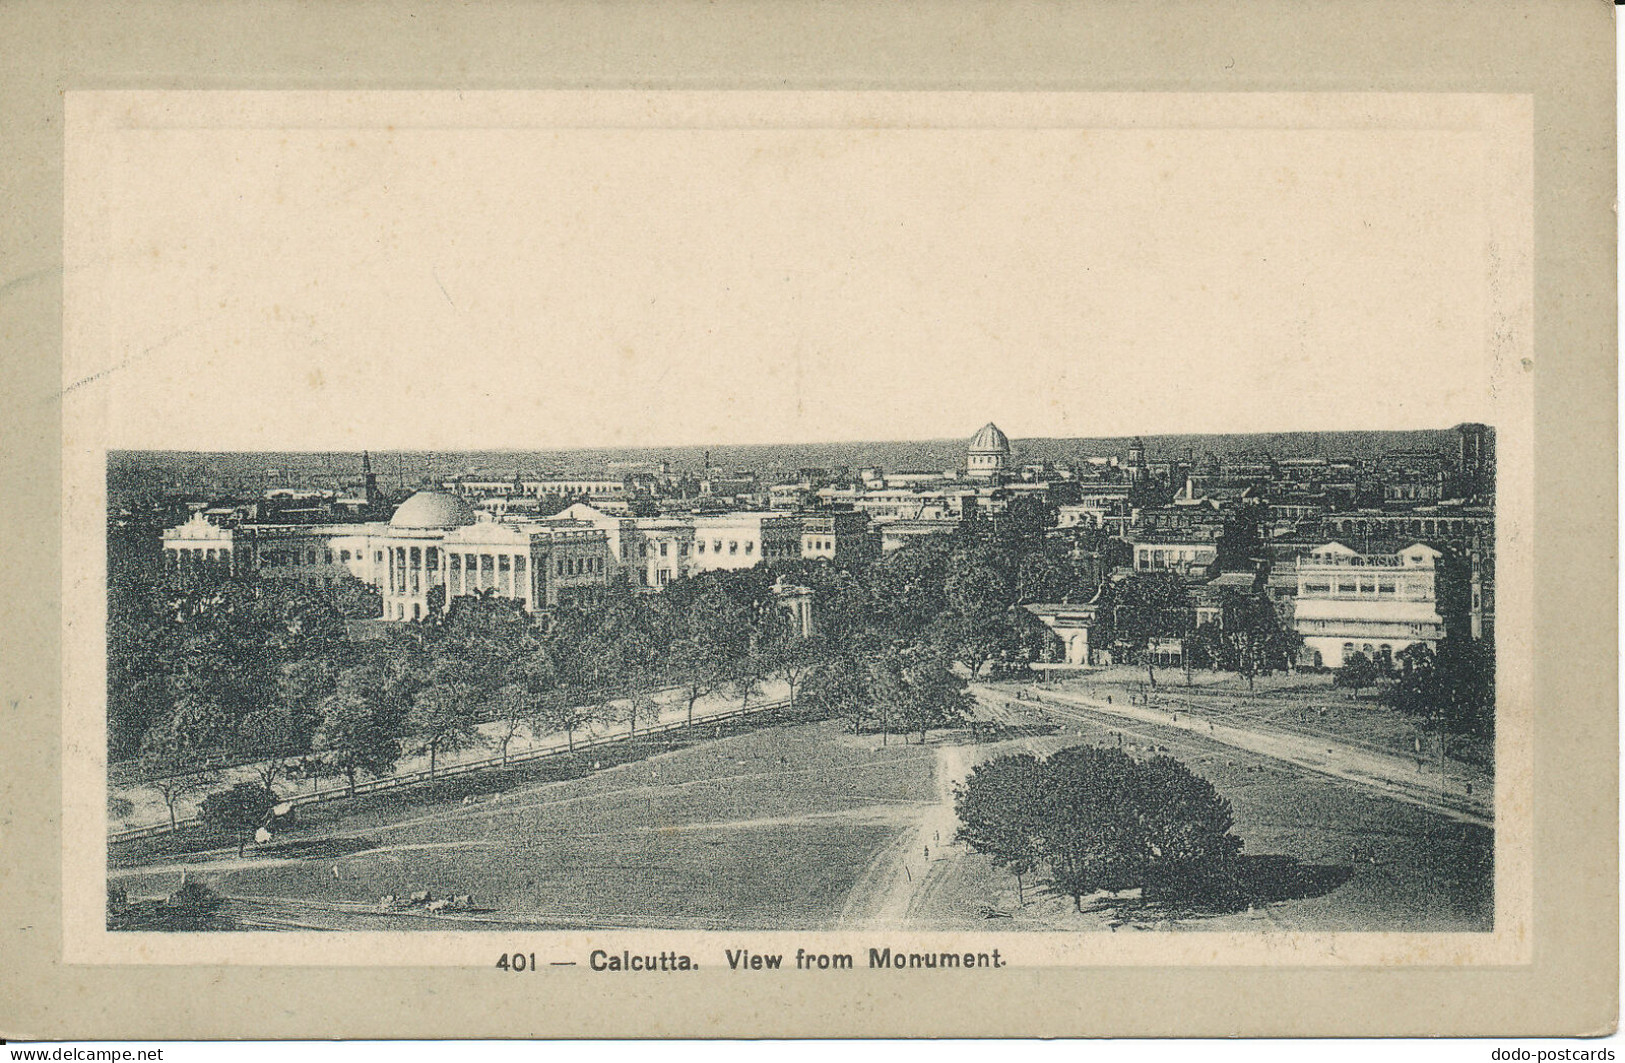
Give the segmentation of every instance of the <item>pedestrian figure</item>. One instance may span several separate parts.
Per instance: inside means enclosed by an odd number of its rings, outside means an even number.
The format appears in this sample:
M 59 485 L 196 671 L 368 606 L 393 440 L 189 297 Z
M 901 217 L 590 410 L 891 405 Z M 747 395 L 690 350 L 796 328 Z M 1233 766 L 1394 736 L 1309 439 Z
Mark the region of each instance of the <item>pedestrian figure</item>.
M 331 872 L 334 880 L 337 881 L 341 880 L 339 865 L 335 863 L 331 868 Z
M 924 846 L 924 859 L 929 861 L 930 857 L 930 853 L 929 846 Z
M 1107 698 L 1108 705 L 1111 705 L 1113 703 L 1111 695 L 1108 695 Z

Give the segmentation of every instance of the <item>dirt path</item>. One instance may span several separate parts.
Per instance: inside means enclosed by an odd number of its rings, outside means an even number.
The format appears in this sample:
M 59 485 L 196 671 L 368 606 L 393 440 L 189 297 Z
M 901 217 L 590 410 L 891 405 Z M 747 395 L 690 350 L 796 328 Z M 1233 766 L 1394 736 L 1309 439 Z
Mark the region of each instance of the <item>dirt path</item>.
M 954 790 L 970 769 L 969 746 L 943 745 L 936 747 L 935 777 L 938 801 L 919 808 L 909 829 L 879 853 L 853 886 L 832 929 L 901 929 L 929 917 L 930 897 L 939 888 L 963 850 L 952 841 L 959 822 L 954 808 Z
M 1021 701 L 996 688 L 978 687 L 977 694 L 989 700 L 1001 700 L 1008 704 L 1128 720 L 1186 731 L 1210 740 L 1374 789 L 1388 796 L 1457 820 L 1487 827 L 1493 827 L 1492 782 L 1481 778 L 1473 794 L 1461 789 L 1441 791 L 1434 776 L 1419 776 L 1413 761 L 1321 737 L 1262 729 L 1243 729 L 1184 712 L 1129 705 L 1110 704 L 1082 695 L 1053 691 L 1039 693 L 1037 702 Z

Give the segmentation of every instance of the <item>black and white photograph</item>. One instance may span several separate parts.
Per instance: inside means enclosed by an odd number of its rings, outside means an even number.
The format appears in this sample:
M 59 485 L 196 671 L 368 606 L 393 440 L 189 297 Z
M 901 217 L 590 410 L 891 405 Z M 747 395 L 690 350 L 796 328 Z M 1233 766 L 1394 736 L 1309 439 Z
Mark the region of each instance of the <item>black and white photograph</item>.
M 435 94 L 424 98 L 86 93 L 68 148 L 67 397 L 85 429 L 66 503 L 93 561 L 73 571 L 77 822 L 94 830 L 69 870 L 96 949 L 208 948 L 211 937 L 316 943 L 338 932 L 462 955 L 444 934 L 556 934 L 498 962 L 610 971 L 980 967 L 1206 954 L 1253 962 L 1394 962 L 1447 955 L 1512 960 L 1527 949 L 1529 486 L 1527 108 L 1520 100 L 1147 97 L 921 100 L 901 94 Z

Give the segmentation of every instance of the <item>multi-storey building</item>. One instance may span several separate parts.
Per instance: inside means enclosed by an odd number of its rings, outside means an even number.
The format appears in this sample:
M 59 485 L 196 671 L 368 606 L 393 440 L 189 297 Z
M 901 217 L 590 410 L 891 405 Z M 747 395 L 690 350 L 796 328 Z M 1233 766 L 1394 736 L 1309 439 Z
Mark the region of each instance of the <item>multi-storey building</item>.
M 1136 540 L 1132 544 L 1134 557 L 1133 566 L 1136 572 L 1172 572 L 1182 575 L 1204 576 L 1208 567 L 1217 557 L 1217 544 L 1212 537 L 1199 538 L 1170 535 L 1158 535 Z
M 870 556 L 874 540 L 869 531 L 869 516 L 866 512 L 855 511 L 820 511 L 801 514 L 801 556 L 806 559 L 842 560 L 857 559 Z
M 1393 554 L 1364 554 L 1336 541 L 1318 546 L 1299 558 L 1296 563 L 1297 589 L 1294 605 L 1294 623 L 1315 663 L 1334 669 L 1357 652 L 1377 661 L 1391 661 L 1396 654 L 1413 645 L 1422 644 L 1435 648 L 1444 637 L 1459 602 L 1443 553 L 1423 543 L 1414 543 Z
M 693 564 L 694 571 L 729 570 L 750 568 L 760 562 L 800 557 L 801 535 L 799 518 L 778 513 L 756 511 L 697 516 L 692 518 L 694 543 Z
M 389 521 L 341 525 L 241 525 L 227 529 L 210 524 L 201 514 L 162 534 L 166 561 L 176 568 L 192 565 L 219 566 L 234 573 L 329 584 L 349 575 L 380 588 L 383 597 L 382 620 L 414 620 L 428 615 L 432 596 L 447 606 L 453 598 L 487 591 L 521 601 L 529 610 L 547 609 L 604 585 L 610 572 L 606 533 L 587 522 L 568 520 L 481 520 L 473 508 L 454 493 L 421 490 L 397 508 Z

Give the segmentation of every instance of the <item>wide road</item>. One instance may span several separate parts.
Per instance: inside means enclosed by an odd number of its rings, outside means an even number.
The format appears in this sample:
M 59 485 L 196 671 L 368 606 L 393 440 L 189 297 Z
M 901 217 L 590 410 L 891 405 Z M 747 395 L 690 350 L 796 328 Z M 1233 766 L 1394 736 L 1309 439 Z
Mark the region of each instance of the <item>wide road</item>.
M 999 702 L 1017 706 L 1035 705 L 1074 718 L 1114 719 L 1187 731 L 1231 747 L 1258 754 L 1314 772 L 1343 779 L 1456 820 L 1486 827 L 1493 827 L 1492 786 L 1461 789 L 1440 787 L 1435 776 L 1422 777 L 1413 758 L 1404 758 L 1324 736 L 1276 729 L 1259 724 L 1243 728 L 1190 712 L 1112 702 L 1076 693 L 1047 690 L 1035 693 L 1036 702 L 1020 701 L 1001 688 L 978 685 L 974 692 L 985 702 Z

